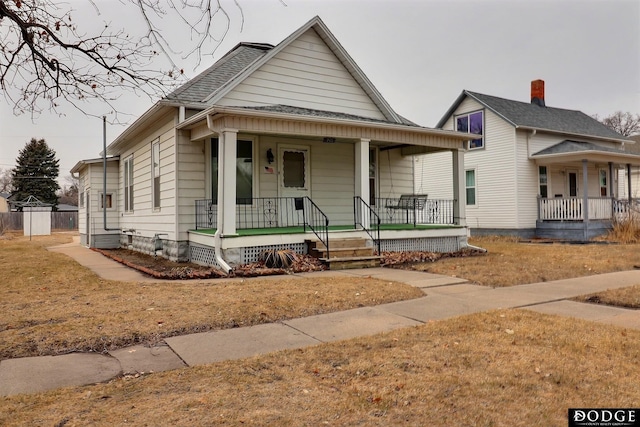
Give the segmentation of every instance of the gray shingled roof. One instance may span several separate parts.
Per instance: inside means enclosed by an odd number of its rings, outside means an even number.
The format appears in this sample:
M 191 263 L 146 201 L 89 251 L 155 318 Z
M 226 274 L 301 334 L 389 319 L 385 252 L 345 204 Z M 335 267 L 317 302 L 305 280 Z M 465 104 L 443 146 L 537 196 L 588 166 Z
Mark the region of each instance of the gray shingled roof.
M 626 152 L 627 152 L 635 154 L 640 154 L 640 135 L 634 135 L 629 137 L 629 139 L 635 141 L 635 144 L 625 144 L 624 148 Z
M 510 100 L 465 90 L 436 127 L 442 127 L 448 118 L 467 95 L 471 97 L 499 115 L 515 126 L 536 129 L 554 131 L 579 135 L 621 140 L 627 139 L 610 129 L 595 119 L 578 110 L 570 110 L 546 106 L 542 107 L 532 103 Z
M 241 108 L 262 111 L 267 111 L 306 116 L 352 120 L 380 123 L 399 124 L 396 122 L 388 121 L 344 113 L 298 107 L 276 104 L 278 105 L 260 106 L 248 106 L 234 107 L 237 108 Z M 418 125 L 406 119 L 405 125 L 410 126 L 419 127 Z
M 163 101 L 192 105 L 203 104 L 204 107 L 208 106 L 205 100 L 218 90 L 223 87 L 241 73 L 241 72 L 260 58 L 274 46 L 268 44 L 252 43 L 240 43 L 223 57 L 210 67 L 165 97 Z
M 633 154 L 623 150 L 601 146 L 593 143 L 568 140 L 565 140 L 561 142 L 546 148 L 536 153 L 532 154 L 532 157 L 557 154 L 583 153 L 589 151 L 606 152 L 626 155 Z

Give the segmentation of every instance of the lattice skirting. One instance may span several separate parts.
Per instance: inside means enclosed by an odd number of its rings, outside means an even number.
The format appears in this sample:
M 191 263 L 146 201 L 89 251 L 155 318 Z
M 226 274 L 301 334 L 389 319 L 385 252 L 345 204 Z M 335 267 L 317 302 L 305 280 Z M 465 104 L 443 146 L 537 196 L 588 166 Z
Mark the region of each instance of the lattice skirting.
M 273 249 L 290 249 L 299 254 L 306 254 L 308 251 L 305 243 L 297 243 L 293 244 L 282 244 L 247 247 L 228 250 L 225 256 L 225 260 L 231 265 L 239 265 L 252 263 L 257 261 L 261 253 L 266 250 Z M 190 261 L 198 264 L 219 267 L 215 255 L 215 248 L 206 246 L 197 245 L 192 243 L 189 249 Z
M 306 254 L 308 251 L 305 243 L 295 243 L 291 244 L 284 244 L 268 245 L 252 247 L 246 247 L 241 249 L 241 264 L 245 264 L 252 263 L 258 261 L 259 256 L 263 251 L 273 249 L 290 249 L 299 254 Z
M 211 247 L 190 244 L 189 249 L 189 257 L 191 262 L 202 265 L 220 267 L 217 262 L 215 256 L 215 248 Z
M 384 252 L 420 251 L 445 253 L 446 252 L 455 252 L 466 246 L 465 237 L 452 236 L 452 237 L 417 238 L 397 239 L 391 239 L 381 240 L 380 245 L 380 250 Z

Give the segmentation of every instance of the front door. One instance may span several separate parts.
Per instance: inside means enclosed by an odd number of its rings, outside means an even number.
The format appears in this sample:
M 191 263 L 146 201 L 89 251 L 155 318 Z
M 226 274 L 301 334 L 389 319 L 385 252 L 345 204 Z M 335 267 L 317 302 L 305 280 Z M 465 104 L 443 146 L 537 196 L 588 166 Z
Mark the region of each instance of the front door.
M 568 171 L 567 174 L 567 179 L 568 191 L 569 197 L 577 197 L 578 195 L 578 175 L 577 171 Z
M 279 210 L 279 217 L 281 226 L 288 226 L 301 225 L 304 221 L 303 212 L 303 202 L 302 198 L 306 196 L 310 197 L 310 188 L 309 153 L 311 149 L 307 146 L 280 145 L 278 148 L 280 166 L 279 171 L 279 195 L 281 199 Z

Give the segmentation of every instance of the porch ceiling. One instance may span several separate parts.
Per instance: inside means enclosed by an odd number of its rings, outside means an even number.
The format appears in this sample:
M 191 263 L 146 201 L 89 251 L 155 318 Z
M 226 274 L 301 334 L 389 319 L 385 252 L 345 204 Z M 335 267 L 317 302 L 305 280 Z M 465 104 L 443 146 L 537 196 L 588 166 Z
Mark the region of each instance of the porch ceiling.
M 378 145 L 390 147 L 422 146 L 448 150 L 464 148 L 464 142 L 471 138 L 471 134 L 386 122 L 363 119 L 304 115 L 236 107 L 214 107 L 195 116 L 179 125 L 179 129 L 190 130 L 192 142 L 214 136 L 224 129 L 233 129 L 240 132 L 310 138 L 335 138 L 336 142 L 352 142 L 362 139 L 367 139 Z

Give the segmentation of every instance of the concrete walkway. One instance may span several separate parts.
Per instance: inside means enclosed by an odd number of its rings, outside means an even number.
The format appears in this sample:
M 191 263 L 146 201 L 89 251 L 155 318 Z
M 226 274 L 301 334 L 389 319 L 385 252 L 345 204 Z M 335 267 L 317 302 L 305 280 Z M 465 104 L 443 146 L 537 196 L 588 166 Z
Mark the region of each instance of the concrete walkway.
M 464 279 L 404 270 L 375 268 L 369 269 L 319 272 L 298 274 L 293 277 L 357 275 L 403 282 L 422 289 L 428 295 L 417 299 L 255 326 L 179 336 L 165 339 L 163 345 L 151 348 L 136 346 L 113 351 L 108 354 L 75 354 L 2 360 L 0 364 L 0 396 L 40 392 L 66 386 L 77 386 L 107 381 L 124 374 L 157 372 L 233 359 L 237 359 L 280 350 L 298 348 L 329 342 L 376 334 L 396 329 L 486 310 L 504 308 L 524 308 L 544 313 L 569 316 L 631 328 L 640 329 L 640 311 L 573 302 L 566 299 L 585 294 L 615 288 L 625 287 L 640 283 L 640 271 L 617 272 L 595 276 L 495 289 L 469 284 Z M 158 282 L 86 248 L 74 243 L 55 247 L 50 250 L 69 255 L 81 264 L 90 268 L 103 278 L 111 280 Z M 214 282 L 222 279 L 210 279 Z

